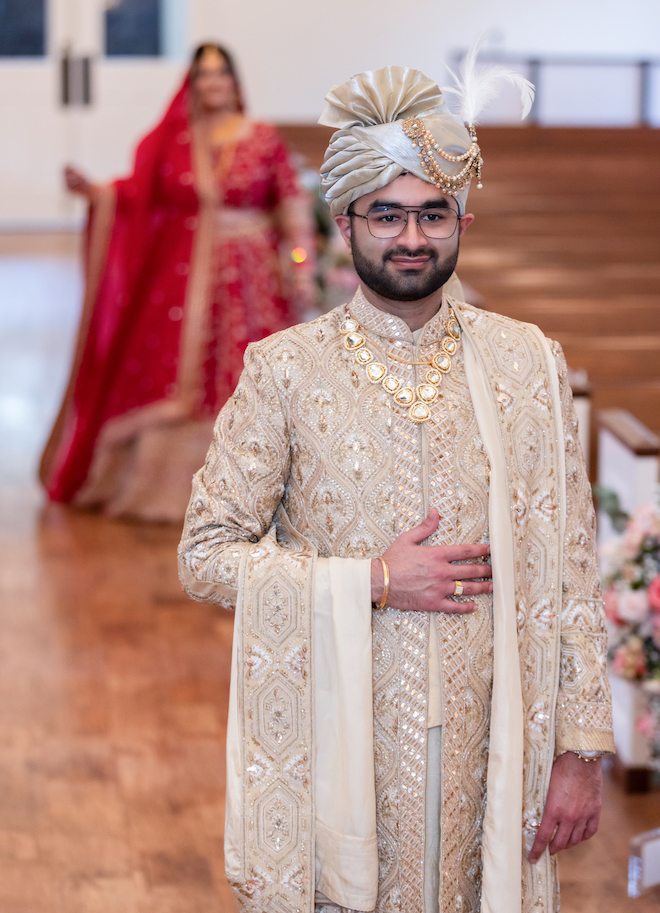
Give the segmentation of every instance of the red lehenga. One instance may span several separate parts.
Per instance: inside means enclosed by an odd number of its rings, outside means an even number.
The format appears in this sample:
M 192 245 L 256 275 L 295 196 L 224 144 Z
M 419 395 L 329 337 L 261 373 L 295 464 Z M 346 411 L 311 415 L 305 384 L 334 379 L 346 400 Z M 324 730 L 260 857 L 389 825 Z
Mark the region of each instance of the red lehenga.
M 187 80 L 156 129 L 138 145 L 133 176 L 103 189 L 91 210 L 86 241 L 87 288 L 71 378 L 62 408 L 42 458 L 40 475 L 51 499 L 104 509 L 107 513 L 159 520 L 182 520 L 194 471 L 203 464 L 216 414 L 236 386 L 246 345 L 299 320 L 283 280 L 280 249 L 284 236 L 303 238 L 308 230 L 307 204 L 281 138 L 271 126 L 244 120 L 235 139 L 215 149 L 190 116 L 189 87 Z

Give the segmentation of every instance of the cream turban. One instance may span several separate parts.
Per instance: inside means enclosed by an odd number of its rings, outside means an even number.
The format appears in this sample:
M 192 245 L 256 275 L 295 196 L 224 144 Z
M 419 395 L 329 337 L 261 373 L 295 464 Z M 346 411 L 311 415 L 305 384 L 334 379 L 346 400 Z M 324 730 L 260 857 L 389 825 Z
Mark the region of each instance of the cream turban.
M 474 139 L 464 124 L 449 111 L 438 86 L 421 72 L 407 68 L 392 66 L 359 74 L 340 86 L 335 86 L 326 98 L 327 106 L 319 120 L 320 124 L 337 128 L 326 151 L 321 173 L 321 187 L 333 215 L 343 213 L 354 200 L 388 184 L 404 172 L 409 172 L 424 180 L 433 182 L 428 165 L 421 156 L 420 143 L 404 131 L 403 122 L 410 118 L 420 118 L 422 126 L 416 124 L 416 130 L 427 128 L 425 136 L 446 154 L 453 157 L 462 155 L 475 146 Z M 436 156 L 445 175 L 457 176 L 465 168 L 465 161 L 453 162 Z M 469 176 L 453 194 L 458 202 L 460 211 L 464 212 L 469 186 Z

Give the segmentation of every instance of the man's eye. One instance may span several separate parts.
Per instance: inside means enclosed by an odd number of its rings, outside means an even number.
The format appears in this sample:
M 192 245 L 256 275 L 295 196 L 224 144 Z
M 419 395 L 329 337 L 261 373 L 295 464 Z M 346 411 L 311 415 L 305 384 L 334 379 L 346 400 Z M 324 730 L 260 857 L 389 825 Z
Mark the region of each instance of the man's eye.
M 422 213 L 420 217 L 423 222 L 432 223 L 436 223 L 446 221 L 449 217 L 447 212 L 441 211 L 428 211 Z
M 393 212 L 383 212 L 379 213 L 372 213 L 371 217 L 374 221 L 383 223 L 390 224 L 400 221 L 401 217 L 400 214 Z

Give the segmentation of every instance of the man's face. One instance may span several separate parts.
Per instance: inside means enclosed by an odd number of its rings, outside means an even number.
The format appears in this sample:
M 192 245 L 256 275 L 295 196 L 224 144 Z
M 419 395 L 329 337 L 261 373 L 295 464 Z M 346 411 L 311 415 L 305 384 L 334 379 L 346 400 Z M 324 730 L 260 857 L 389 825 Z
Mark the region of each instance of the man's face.
M 463 216 L 451 238 L 430 239 L 419 229 L 414 212 L 409 215 L 407 225 L 401 234 L 392 238 L 378 238 L 371 235 L 366 219 L 359 217 L 384 207 L 450 209 L 458 213 L 457 201 L 428 183 L 411 174 L 404 174 L 385 187 L 359 198 L 349 208 L 356 216 L 342 215 L 335 219 L 346 241 L 350 245 L 356 270 L 363 284 L 385 299 L 400 301 L 416 301 L 431 295 L 443 286 L 453 273 L 457 262 L 460 238 L 474 217 L 470 214 Z

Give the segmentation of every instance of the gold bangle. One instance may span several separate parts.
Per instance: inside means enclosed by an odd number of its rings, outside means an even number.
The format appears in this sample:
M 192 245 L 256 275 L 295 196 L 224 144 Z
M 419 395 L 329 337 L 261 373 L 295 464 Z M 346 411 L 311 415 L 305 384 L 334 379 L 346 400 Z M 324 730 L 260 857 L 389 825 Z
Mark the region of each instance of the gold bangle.
M 378 558 L 382 564 L 384 580 L 382 596 L 379 604 L 371 603 L 376 610 L 381 610 L 386 606 L 389 593 L 390 579 L 388 566 L 385 560 L 381 557 Z

